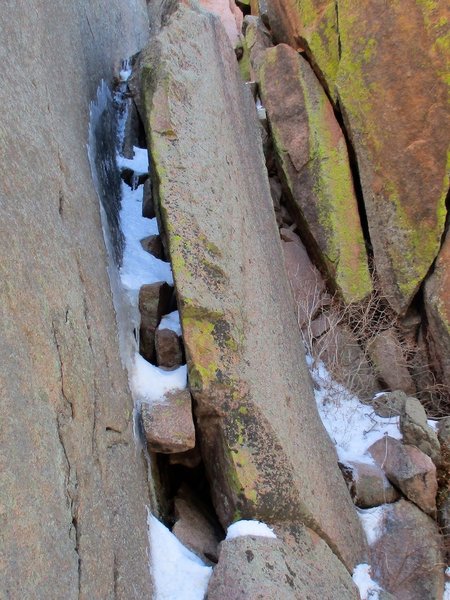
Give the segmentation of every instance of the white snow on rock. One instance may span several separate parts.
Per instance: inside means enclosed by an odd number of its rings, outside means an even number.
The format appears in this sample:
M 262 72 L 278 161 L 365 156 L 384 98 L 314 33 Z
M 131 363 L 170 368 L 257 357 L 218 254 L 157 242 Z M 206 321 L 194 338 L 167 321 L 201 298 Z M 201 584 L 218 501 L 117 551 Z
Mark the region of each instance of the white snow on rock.
M 334 443 L 341 462 L 354 461 L 373 463 L 373 459 L 366 452 L 369 447 L 386 434 L 400 440 L 399 417 L 383 418 L 376 415 L 371 406 L 362 403 L 358 398 L 332 379 L 323 363 L 319 362 L 314 364 L 312 357 L 307 354 L 307 361 L 315 386 L 314 392 L 319 413 L 323 423 L 331 439 Z
M 160 260 L 144 250 L 141 244 L 141 239 L 158 233 L 156 218 L 150 219 L 142 217 L 142 207 L 143 185 L 139 186 L 136 190 L 132 190 L 128 185 L 122 182 L 122 204 L 120 214 L 120 224 L 125 240 L 125 245 L 120 273 L 122 284 L 129 294 L 133 303 L 137 303 L 138 292 L 142 285 L 159 281 L 165 281 L 172 285 L 173 281 L 172 273 L 170 264 Z
M 372 580 L 370 572 L 372 568 L 367 564 L 360 564 L 355 567 L 352 578 L 359 590 L 361 600 L 378 600 L 381 589 L 379 585 Z
M 120 155 L 117 155 L 117 163 L 118 167 L 123 169 L 127 168 L 133 170 L 136 175 L 143 175 L 149 173 L 149 165 L 148 152 L 146 148 L 141 148 L 134 146 L 133 147 L 134 156 L 133 159 L 128 159 Z
M 135 353 L 134 362 L 130 376 L 130 386 L 135 402 L 139 405 L 143 400 L 150 403 L 164 400 L 164 396 L 168 391 L 185 389 L 187 384 L 187 366 L 183 365 L 172 371 L 166 371 L 148 362 L 139 353 Z
M 233 539 L 242 536 L 250 536 L 274 538 L 277 537 L 273 530 L 264 523 L 256 520 L 241 520 L 230 525 L 227 530 L 226 540 Z
M 174 311 L 162 317 L 160 324 L 157 329 L 166 329 L 174 331 L 177 335 L 181 336 L 182 333 L 180 321 L 179 311 Z
M 155 587 L 155 600 L 203 600 L 212 571 L 211 567 L 205 565 L 202 560 L 184 546 L 156 517 L 149 513 L 148 518 L 149 537 L 152 550 L 151 555 L 151 572 Z
M 374 544 L 382 534 L 383 515 L 387 505 L 382 505 L 368 509 L 357 509 L 357 512 L 362 524 L 369 545 Z
M 445 573 L 447 581 L 446 580 L 443 598 L 443 600 L 450 600 L 450 567 L 447 567 Z

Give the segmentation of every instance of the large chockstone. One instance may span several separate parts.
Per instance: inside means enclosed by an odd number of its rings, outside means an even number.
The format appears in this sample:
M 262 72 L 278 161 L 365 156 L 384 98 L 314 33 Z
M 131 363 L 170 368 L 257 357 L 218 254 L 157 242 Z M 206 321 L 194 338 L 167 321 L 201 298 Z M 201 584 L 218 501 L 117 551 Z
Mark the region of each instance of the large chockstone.
M 364 537 L 344 481 L 338 470 L 335 452 L 317 413 L 281 249 L 258 130 L 256 110 L 248 89 L 243 85 L 233 52 L 218 18 L 180 4 L 144 54 L 142 78 L 146 113 L 146 126 L 153 162 L 153 177 L 167 233 L 186 350 L 190 386 L 194 397 L 199 436 L 215 508 L 223 527 L 240 518 L 256 518 L 266 521 L 303 521 L 323 538 L 350 569 L 366 554 Z
M 260 93 L 267 112 L 278 162 L 290 203 L 302 236 L 316 260 L 327 274 L 332 286 L 336 288 L 346 302 L 358 301 L 368 295 L 372 288 L 363 234 L 344 135 L 334 115 L 332 106 L 309 64 L 294 50 L 283 43 L 267 50 L 260 71 Z
M 444 585 L 444 559 L 442 549 L 442 540 L 436 523 L 413 504 L 403 499 L 393 504 L 385 505 L 383 513 L 383 520 L 379 528 L 379 535 L 371 549 L 371 561 L 375 579 L 387 590 L 393 594 L 396 600 L 435 600 L 443 597 Z
M 428 329 L 434 357 L 434 367 L 443 382 L 450 382 L 450 235 L 447 231 L 446 238 L 436 261 L 434 271 L 428 279 L 425 285 L 425 305 L 428 323 Z

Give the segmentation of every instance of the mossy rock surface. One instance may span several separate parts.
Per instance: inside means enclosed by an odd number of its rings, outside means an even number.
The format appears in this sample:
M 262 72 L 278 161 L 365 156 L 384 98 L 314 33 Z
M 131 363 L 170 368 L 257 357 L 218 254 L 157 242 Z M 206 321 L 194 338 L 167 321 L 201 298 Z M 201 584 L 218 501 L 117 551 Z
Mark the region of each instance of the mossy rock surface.
M 346 302 L 361 300 L 371 292 L 372 287 L 363 235 L 349 162 L 345 138 L 335 118 L 331 104 L 308 63 L 287 45 L 281 44 L 267 51 L 260 72 L 260 90 L 268 115 L 278 161 L 299 227 L 305 240 L 328 276 L 330 283 L 341 295 Z
M 203 456 L 211 485 L 213 502 L 224 527 L 238 518 L 305 522 L 323 537 L 350 569 L 361 560 L 365 551 L 364 536 L 338 469 L 334 449 L 318 417 L 286 275 L 259 135 L 256 111 L 249 91 L 242 82 L 234 55 L 218 19 L 181 4 L 144 54 L 142 74 L 147 130 L 161 212 L 167 235 L 177 293 L 189 374 Z

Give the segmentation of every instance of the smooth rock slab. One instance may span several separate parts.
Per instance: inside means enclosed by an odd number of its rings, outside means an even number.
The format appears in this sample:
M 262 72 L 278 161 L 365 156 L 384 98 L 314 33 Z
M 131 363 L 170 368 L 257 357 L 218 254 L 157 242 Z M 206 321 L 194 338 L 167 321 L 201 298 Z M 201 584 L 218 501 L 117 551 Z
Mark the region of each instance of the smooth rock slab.
M 434 515 L 436 511 L 436 496 L 437 490 L 436 467 L 430 458 L 414 446 L 403 445 L 399 440 L 386 436 L 373 444 L 368 450 L 375 461 L 384 471 L 389 480 L 401 490 L 407 497 L 421 508 L 424 512 Z
M 249 536 L 244 536 L 221 542 L 219 561 L 213 572 L 208 588 L 207 596 L 209 600 L 296 600 L 306 598 L 317 600 L 336 598 L 340 600 L 357 600 L 360 596 L 347 571 L 321 540 L 304 542 L 297 551 L 279 539 Z
M 442 551 L 442 541 L 436 523 L 413 504 L 403 499 L 385 507 L 381 529 L 382 533 L 371 549 L 371 563 L 375 579 L 398 600 L 436 600 L 443 597 L 444 583 L 444 559 Z
M 275 519 L 304 521 L 321 534 L 351 570 L 365 554 L 365 541 L 349 495 L 337 465 L 336 454 L 317 413 L 291 293 L 286 275 L 259 135 L 255 104 L 248 89 L 242 83 L 232 48 L 217 18 L 180 5 L 144 55 L 142 76 L 146 110 L 146 123 L 158 199 L 167 231 L 188 364 L 190 387 L 194 397 L 202 451 L 216 511 L 224 528 L 238 518 L 256 518 L 270 523 Z
M 142 403 L 141 410 L 142 423 L 148 446 L 150 451 L 165 454 L 184 452 L 195 447 L 195 429 L 192 414 L 192 403 L 190 394 L 188 390 L 179 390 L 166 394 L 163 403 Z
M 331 104 L 307 61 L 287 45 L 281 44 L 266 51 L 260 71 L 260 94 L 268 116 L 273 138 L 274 146 L 287 195 L 303 240 L 315 259 L 327 274 L 331 285 L 338 291 L 346 302 L 361 300 L 370 293 L 372 286 L 368 268 L 367 257 L 350 167 L 345 138 L 339 125 L 335 118 Z

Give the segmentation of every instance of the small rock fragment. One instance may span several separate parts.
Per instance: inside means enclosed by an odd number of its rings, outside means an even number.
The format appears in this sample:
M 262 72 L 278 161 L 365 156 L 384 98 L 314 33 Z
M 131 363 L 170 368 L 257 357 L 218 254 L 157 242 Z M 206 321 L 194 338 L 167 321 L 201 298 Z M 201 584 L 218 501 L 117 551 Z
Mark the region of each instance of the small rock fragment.
M 360 508 L 371 508 L 382 504 L 391 503 L 399 499 L 400 495 L 398 491 L 391 484 L 379 466 L 373 464 L 363 463 L 354 461 L 350 461 L 343 465 L 339 464 L 347 482 L 351 496 L 356 506 Z
M 386 436 L 373 444 L 368 451 L 392 483 L 400 489 L 406 497 L 416 504 L 425 512 L 432 515 L 436 514 L 436 500 L 437 486 L 436 467 L 430 457 L 414 446 L 404 445 L 399 441 L 389 436 Z
M 155 349 L 155 332 L 163 314 L 169 313 L 170 305 L 173 293 L 173 288 L 164 282 L 157 282 L 152 284 L 146 284 L 141 287 L 139 293 L 139 310 L 141 315 L 140 336 L 140 352 L 147 361 L 154 363 L 156 354 Z
M 183 354 L 180 339 L 176 332 L 169 329 L 156 329 L 155 342 L 157 365 L 164 368 L 171 369 L 178 367 L 183 363 Z
M 396 417 L 400 415 L 402 411 L 407 398 L 406 394 L 402 391 L 399 390 L 391 392 L 386 392 L 382 394 L 379 394 L 373 399 L 372 404 L 375 414 L 384 418 Z
M 144 402 L 141 406 L 141 413 L 142 423 L 148 445 L 149 451 L 166 454 L 183 452 L 195 448 L 195 429 L 193 421 L 191 396 L 188 390 L 178 390 L 167 393 L 163 402 L 149 404 Z
M 164 258 L 164 251 L 160 235 L 151 235 L 141 240 L 141 244 L 144 250 L 162 261 Z

